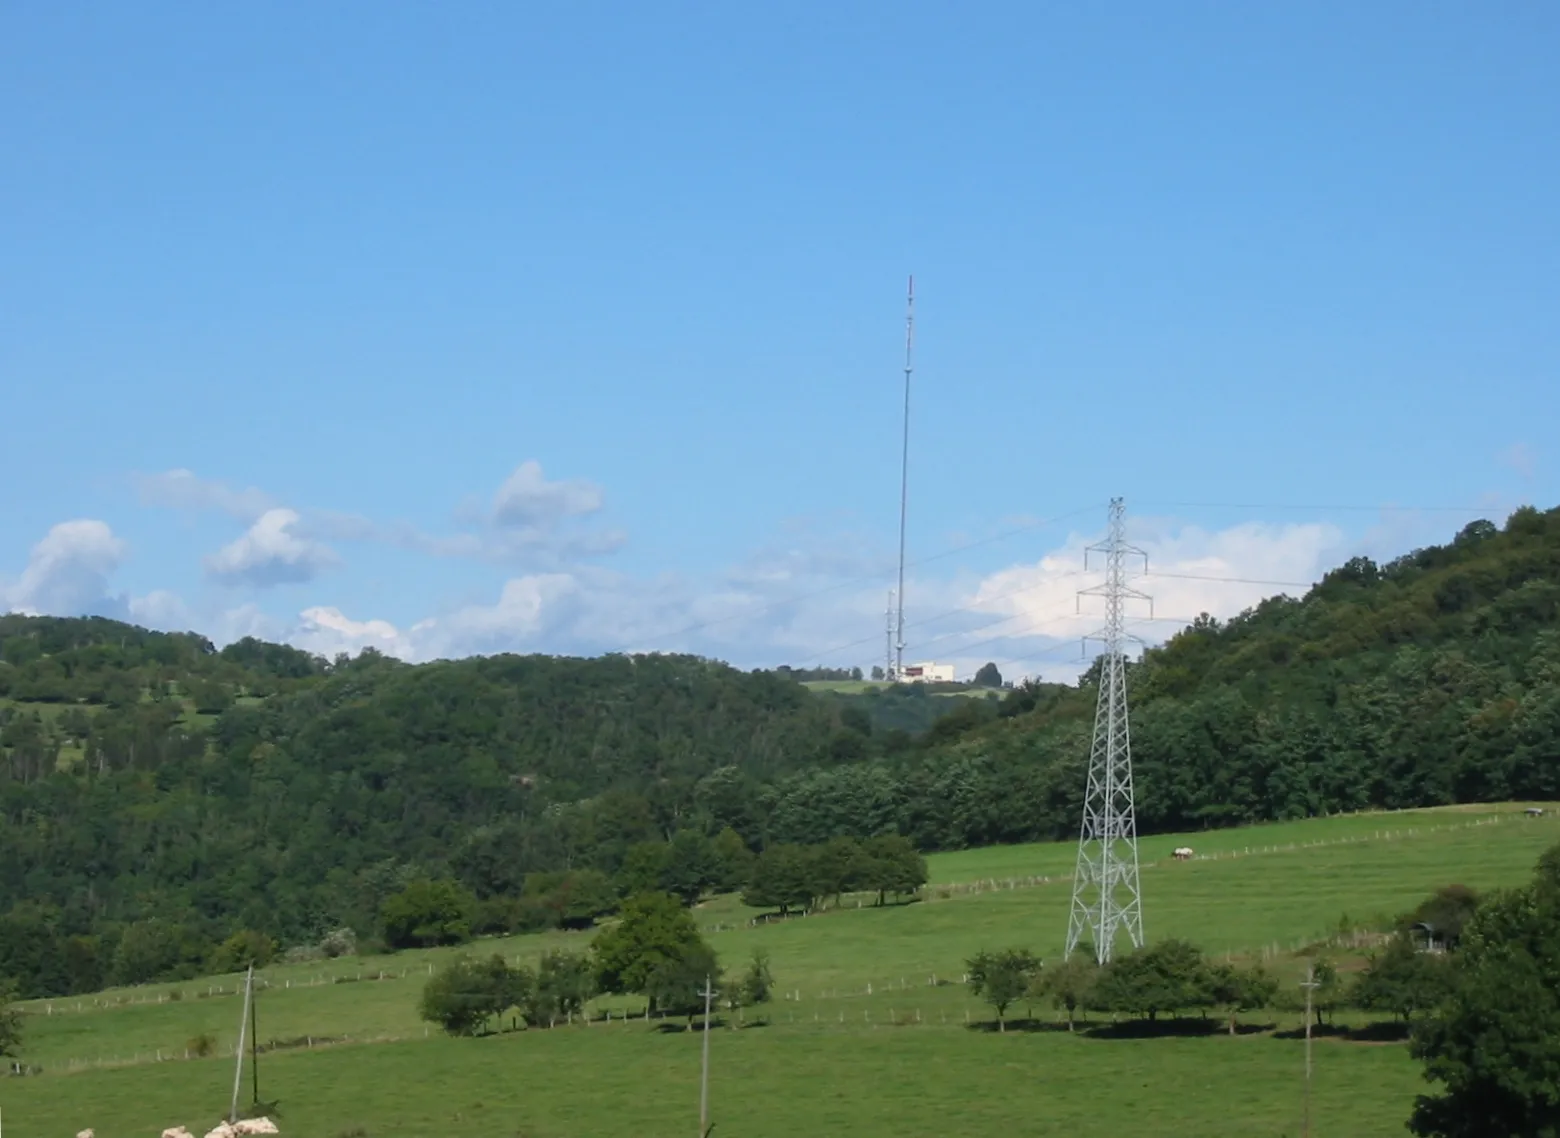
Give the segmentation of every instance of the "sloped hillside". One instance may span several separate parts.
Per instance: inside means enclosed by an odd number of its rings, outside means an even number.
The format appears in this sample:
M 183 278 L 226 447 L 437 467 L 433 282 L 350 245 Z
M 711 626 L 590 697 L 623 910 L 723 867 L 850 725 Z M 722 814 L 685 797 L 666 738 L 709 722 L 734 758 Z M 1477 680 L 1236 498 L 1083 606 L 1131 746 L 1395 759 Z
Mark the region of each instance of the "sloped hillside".
M 1034 686 L 995 700 L 958 700 L 915 739 L 851 700 L 815 695 L 790 678 L 678 655 L 587 659 L 505 656 L 411 666 L 374 654 L 326 662 L 287 647 L 244 641 L 219 651 L 198 636 L 153 633 L 109 621 L 0 617 L 0 972 L 36 992 L 85 991 L 107 980 L 198 970 L 223 938 L 247 928 L 293 944 L 345 923 L 372 935 L 382 900 L 414 876 L 448 876 L 483 896 L 516 893 L 543 872 L 588 869 L 618 876 L 636 844 L 729 830 L 738 847 L 901 832 L 925 851 L 1065 836 L 1075 832 L 1095 696 L 1092 675 L 1075 687 Z M 1129 669 L 1141 828 L 1175 830 L 1345 811 L 1560 795 L 1560 512 L 1522 509 L 1502 527 L 1475 522 L 1448 543 L 1379 566 L 1361 559 L 1340 567 L 1302 599 L 1275 598 L 1227 623 L 1203 619 Z
M 1560 795 L 1560 511 L 1523 508 L 1499 528 L 1486 520 L 1469 524 L 1447 545 L 1416 551 L 1382 566 L 1361 558 L 1339 567 L 1301 599 L 1275 597 L 1227 623 L 1204 618 L 1129 668 L 1139 823 L 1146 829 L 1170 830 L 1365 809 Z M 1092 672 L 1075 691 L 1015 691 L 992 722 L 972 722 L 949 743 L 897 759 L 789 776 L 770 790 L 772 831 L 812 840 L 849 827 L 854 817 L 897 827 L 928 849 L 1064 836 L 1075 828 L 1095 695 Z M 956 723 L 940 723 L 945 740 Z

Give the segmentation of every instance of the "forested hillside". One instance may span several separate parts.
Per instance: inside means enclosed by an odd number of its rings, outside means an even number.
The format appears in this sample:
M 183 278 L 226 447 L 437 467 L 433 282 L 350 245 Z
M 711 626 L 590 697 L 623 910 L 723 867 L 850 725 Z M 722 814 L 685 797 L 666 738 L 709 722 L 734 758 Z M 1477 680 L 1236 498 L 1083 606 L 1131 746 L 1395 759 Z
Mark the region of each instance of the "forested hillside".
M 1523 508 L 1501 529 L 1486 521 L 1469 524 L 1449 544 L 1413 552 L 1383 566 L 1358 558 L 1332 572 L 1302 600 L 1276 596 L 1227 623 L 1204 618 L 1128 668 L 1139 825 L 1147 830 L 1172 830 L 1361 809 L 1560 796 L 1560 511 Z M 788 775 L 771 790 L 771 826 L 789 836 L 815 839 L 857 825 L 893 825 L 926 849 L 1066 835 L 1075 829 L 1095 696 L 1092 671 L 1073 692 L 1019 691 L 1006 697 L 994 723 L 974 725 L 955 740 L 901 759 Z
M 111 621 L 0 617 L 0 971 L 32 991 L 67 991 L 205 965 L 218 942 L 245 928 L 296 945 L 343 926 L 378 936 L 384 900 L 415 879 L 449 879 L 481 898 L 515 896 L 567 870 L 592 872 L 593 889 L 643 879 L 644 844 L 719 834 L 726 857 L 779 844 L 900 833 L 924 850 L 1066 835 L 1074 831 L 1094 703 L 1093 681 L 1017 689 L 1000 700 L 958 699 L 920 735 L 884 726 L 905 710 L 812 693 L 790 678 L 677 655 L 578 659 L 506 656 L 410 666 L 373 654 L 331 661 L 248 639 L 218 651 L 198 636 L 151 633 Z M 1503 529 L 1475 522 L 1449 543 L 1381 565 L 1350 561 L 1300 600 L 1276 598 L 1225 624 L 1203 619 L 1129 669 L 1140 822 L 1144 829 L 1182 828 L 1364 808 L 1560 795 L 1560 512 L 1523 509 Z M 893 692 L 887 701 L 939 699 Z

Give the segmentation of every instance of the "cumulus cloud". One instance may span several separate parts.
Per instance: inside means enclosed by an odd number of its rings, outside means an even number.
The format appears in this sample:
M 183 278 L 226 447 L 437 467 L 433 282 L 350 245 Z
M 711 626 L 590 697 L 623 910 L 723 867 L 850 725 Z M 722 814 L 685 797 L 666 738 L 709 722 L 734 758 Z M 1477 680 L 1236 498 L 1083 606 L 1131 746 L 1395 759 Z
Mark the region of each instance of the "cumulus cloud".
M 156 474 L 139 474 L 132 477 L 142 504 L 194 512 L 217 511 L 247 522 L 255 520 L 278 504 L 273 498 L 257 488 L 235 489 L 221 482 L 203 479 L 186 469 L 174 469 Z
M 328 658 L 370 647 L 411 662 L 507 651 L 592 655 L 604 652 L 691 652 L 728 660 L 739 666 L 862 666 L 883 660 L 887 559 L 845 540 L 831 553 L 829 537 L 792 534 L 787 541 L 723 573 L 704 577 L 665 574 L 645 579 L 590 565 L 512 576 L 497 587 L 491 602 L 467 603 L 403 624 L 378 615 L 318 604 L 280 621 L 251 605 L 227 610 L 200 629 L 220 644 L 248 634 L 288 642 Z M 1073 681 L 1099 647 L 1080 643 L 1103 623 L 1100 601 L 1076 594 L 1101 580 L 1101 563 L 1084 549 L 1100 535 L 1071 535 L 1036 558 L 985 573 L 934 573 L 946 559 L 912 572 L 907 581 L 906 663 L 929 660 L 952 664 L 966 678 L 988 659 L 997 662 L 1005 677 Z M 1357 546 L 1332 525 L 1251 523 L 1214 531 L 1155 519 L 1134 519 L 1128 536 L 1148 554 L 1148 574 L 1135 567 L 1133 586 L 1154 598 L 1152 614 L 1144 601 L 1129 607 L 1130 629 L 1147 644 L 1161 642 L 1204 611 L 1225 620 L 1278 592 L 1298 594 Z M 170 599 L 155 595 L 133 603 L 177 613 Z
M 264 587 L 282 584 L 308 582 L 340 561 L 330 548 L 297 532 L 301 515 L 288 508 L 272 508 L 260 515 L 244 534 L 204 560 L 207 573 L 219 582 Z
M 339 559 L 325 542 L 385 545 L 441 558 L 466 559 L 519 568 L 553 569 L 614 551 L 627 540 L 620 530 L 579 524 L 604 506 L 602 488 L 584 480 L 549 480 L 536 460 L 526 460 L 511 473 L 494 494 L 491 505 L 454 519 L 458 527 L 452 532 L 432 532 L 402 520 L 385 521 L 352 512 L 287 507 L 259 488 L 237 489 L 182 468 L 133 478 L 142 504 L 194 512 L 218 512 L 245 522 L 250 528 L 241 538 L 207 559 L 208 571 L 220 579 L 259 585 L 306 580 Z
M 1161 642 L 1203 612 L 1225 620 L 1275 594 L 1301 595 L 1320 577 L 1345 538 L 1334 525 L 1248 523 L 1213 532 L 1146 518 L 1136 523 L 1131 539 L 1147 556 L 1130 562 L 1131 587 L 1151 599 L 1127 602 L 1128 630 L 1146 644 Z M 952 626 L 973 622 L 968 631 L 945 631 L 917 646 L 969 674 L 987 658 L 1009 666 L 1003 670 L 1071 680 L 1086 654 L 1082 641 L 1102 627 L 1103 609 L 1099 597 L 1079 594 L 1102 579 L 1103 561 L 1098 553 L 1086 553 L 1087 538 L 1077 536 L 1032 564 L 1009 567 L 983 577 L 972 590 L 965 611 L 946 620 Z
M 387 621 L 374 619 L 359 621 L 348 618 L 336 607 L 318 606 L 306 609 L 300 615 L 299 623 L 289 638 L 294 645 L 317 655 L 332 658 L 341 653 L 356 655 L 366 648 L 373 648 L 385 654 L 408 660 L 418 659 L 418 655 L 409 637 Z
M 127 604 L 127 616 L 133 623 L 149 628 L 162 631 L 188 631 L 195 627 L 198 620 L 180 596 L 168 590 L 155 590 L 144 596 L 131 598 Z
M 5 610 L 37 614 L 76 615 L 86 613 L 117 614 L 124 602 L 109 595 L 109 578 L 125 558 L 127 547 L 103 520 L 81 519 L 58 523 L 31 549 L 28 561 L 19 578 L 8 584 L 0 580 L 0 604 Z
M 496 492 L 492 506 L 492 518 L 498 525 L 537 528 L 549 528 L 568 518 L 591 514 L 603 508 L 602 490 L 593 483 L 576 480 L 547 480 L 540 463 L 534 460 L 525 460 L 514 470 Z

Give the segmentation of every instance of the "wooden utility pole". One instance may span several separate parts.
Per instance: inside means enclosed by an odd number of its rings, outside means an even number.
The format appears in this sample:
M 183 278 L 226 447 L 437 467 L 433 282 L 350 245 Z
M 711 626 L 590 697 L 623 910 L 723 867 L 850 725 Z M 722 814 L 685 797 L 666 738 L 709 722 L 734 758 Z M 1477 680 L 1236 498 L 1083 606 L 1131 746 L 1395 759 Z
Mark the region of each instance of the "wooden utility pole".
M 249 1017 L 250 1021 L 249 1030 L 251 1045 L 251 1065 L 253 1097 L 251 1102 L 259 1104 L 258 1063 L 258 1027 L 253 980 L 253 967 L 251 963 L 250 972 L 250 981 L 248 989 Z
M 705 987 L 702 993 L 705 1001 L 702 1048 L 699 1138 L 707 1138 L 709 1133 L 708 1114 L 708 1084 L 711 1004 L 714 996 L 711 979 L 707 974 Z
M 235 1049 L 236 1059 L 235 1078 L 230 1109 L 229 1122 L 236 1122 L 239 1094 L 241 1085 L 245 1043 L 248 1032 L 248 1025 L 253 977 L 253 965 L 250 964 L 246 977 L 239 1038 Z
M 1311 1131 L 1312 1032 L 1313 1014 L 1313 994 L 1318 985 L 1315 979 L 1314 965 L 1309 965 L 1306 979 L 1302 984 L 1306 991 L 1305 1030 L 1305 1077 L 1303 1097 L 1302 1138 L 1309 1138 Z

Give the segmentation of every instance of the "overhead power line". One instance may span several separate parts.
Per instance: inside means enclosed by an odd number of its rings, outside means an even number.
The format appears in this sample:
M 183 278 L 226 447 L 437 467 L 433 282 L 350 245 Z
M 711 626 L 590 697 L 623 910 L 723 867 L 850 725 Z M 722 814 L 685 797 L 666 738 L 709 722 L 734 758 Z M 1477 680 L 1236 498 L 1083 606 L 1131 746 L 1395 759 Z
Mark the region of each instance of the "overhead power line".
M 1142 503 L 1147 508 L 1258 510 L 1290 511 L 1383 512 L 1464 513 L 1484 513 L 1490 511 L 1491 506 L 1416 506 L 1355 504 L 1345 505 L 1315 505 L 1268 503 L 1153 502 Z
M 1160 578 L 1275 586 L 1311 588 L 1316 582 L 1244 578 L 1168 572 L 1150 571 L 1143 578 Z

